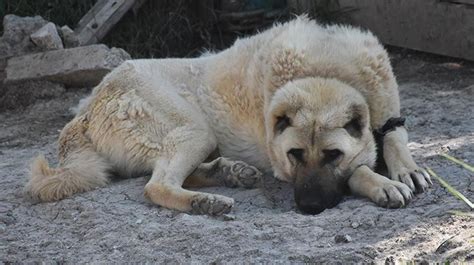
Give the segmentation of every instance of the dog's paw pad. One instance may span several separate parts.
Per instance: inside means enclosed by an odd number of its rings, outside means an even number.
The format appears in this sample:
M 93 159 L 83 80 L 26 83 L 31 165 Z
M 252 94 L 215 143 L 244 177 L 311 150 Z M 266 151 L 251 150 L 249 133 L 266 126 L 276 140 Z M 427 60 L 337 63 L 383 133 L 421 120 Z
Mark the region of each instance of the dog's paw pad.
M 255 187 L 257 183 L 261 180 L 262 174 L 258 169 L 243 162 L 238 161 L 240 162 L 236 162 L 231 166 L 229 174 L 226 179 L 227 179 L 226 183 L 229 186 L 238 186 L 247 188 L 251 188 Z
M 199 194 L 194 197 L 191 202 L 192 213 L 197 214 L 205 214 L 214 216 L 218 216 L 224 214 L 229 213 L 232 208 L 234 204 L 234 200 L 231 198 L 219 195 L 215 195 Z

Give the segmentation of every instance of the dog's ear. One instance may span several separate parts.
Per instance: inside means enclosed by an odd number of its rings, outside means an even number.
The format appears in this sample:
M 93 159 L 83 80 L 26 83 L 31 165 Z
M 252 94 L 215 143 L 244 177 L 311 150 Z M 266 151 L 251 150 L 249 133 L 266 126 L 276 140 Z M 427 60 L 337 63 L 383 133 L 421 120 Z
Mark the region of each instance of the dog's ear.
M 267 78 L 266 87 L 268 95 L 272 95 L 277 89 L 283 86 L 288 82 L 298 78 L 304 76 L 304 65 L 303 54 L 295 49 L 287 48 L 282 48 L 277 50 L 271 54 L 270 65 L 269 69 L 266 73 L 266 80 Z
M 361 105 L 352 105 L 349 109 L 348 113 L 349 119 L 349 121 L 344 125 L 344 129 L 352 136 L 358 138 L 362 137 L 362 131 L 365 126 L 367 126 L 368 118 L 367 110 L 367 106 Z
M 276 118 L 274 128 L 274 132 L 275 134 L 283 132 L 287 127 L 291 126 L 291 122 L 290 118 L 286 115 L 282 115 L 277 117 Z

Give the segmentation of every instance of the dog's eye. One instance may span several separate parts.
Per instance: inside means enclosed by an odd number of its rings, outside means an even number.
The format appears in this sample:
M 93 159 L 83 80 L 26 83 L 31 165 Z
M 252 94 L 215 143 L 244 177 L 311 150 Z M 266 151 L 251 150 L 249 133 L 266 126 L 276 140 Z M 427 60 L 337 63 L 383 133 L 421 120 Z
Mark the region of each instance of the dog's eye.
M 360 138 L 362 134 L 362 127 L 360 119 L 356 117 L 356 118 L 351 119 L 349 122 L 344 125 L 344 129 L 352 136 L 358 138 Z
M 277 120 L 275 126 L 275 131 L 279 133 L 283 132 L 285 129 L 291 125 L 291 122 L 288 116 L 284 115 L 285 116 L 281 116 L 277 117 Z
M 290 149 L 287 153 L 288 157 L 290 160 L 291 161 L 300 162 L 298 163 L 303 163 L 304 161 L 304 149 L 294 148 L 292 149 Z

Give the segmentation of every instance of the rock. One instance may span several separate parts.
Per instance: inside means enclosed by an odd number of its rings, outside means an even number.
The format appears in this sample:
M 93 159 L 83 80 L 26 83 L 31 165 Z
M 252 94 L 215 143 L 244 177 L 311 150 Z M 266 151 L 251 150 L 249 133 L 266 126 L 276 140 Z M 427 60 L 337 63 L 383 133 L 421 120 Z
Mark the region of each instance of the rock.
M 22 55 L 24 54 L 41 51 L 41 48 L 37 47 L 30 39 L 30 35 L 48 23 L 48 21 L 44 20 L 41 16 L 29 17 L 20 17 L 15 15 L 6 15 L 3 19 L 3 23 L 4 33 L 2 37 L 0 37 L 0 58 L 7 57 Z
M 351 225 L 351 227 L 355 229 L 359 227 L 361 225 L 357 222 L 352 222 Z
M 9 59 L 5 71 L 6 73 L 5 84 L 16 83 L 33 80 L 45 80 L 53 82 L 61 83 L 67 86 L 85 87 L 97 85 L 105 75 L 130 57 L 124 50 L 115 48 L 111 49 L 104 45 L 103 44 L 50 51 L 45 52 L 14 57 Z
M 60 28 L 60 34 L 62 37 L 63 42 L 65 47 L 68 48 L 76 47 L 80 44 L 78 39 L 74 31 L 66 25 Z
M 32 34 L 31 33 L 30 37 L 34 44 L 35 43 L 37 47 L 41 48 L 43 51 L 52 50 L 63 49 L 64 47 L 61 39 L 54 23 L 49 22 L 38 30 Z
M 336 235 L 334 239 L 336 243 L 348 243 L 352 241 L 352 238 L 348 235 Z
M 225 215 L 222 215 L 223 220 L 226 221 L 234 221 L 236 219 L 235 215 L 227 214 L 223 214 Z

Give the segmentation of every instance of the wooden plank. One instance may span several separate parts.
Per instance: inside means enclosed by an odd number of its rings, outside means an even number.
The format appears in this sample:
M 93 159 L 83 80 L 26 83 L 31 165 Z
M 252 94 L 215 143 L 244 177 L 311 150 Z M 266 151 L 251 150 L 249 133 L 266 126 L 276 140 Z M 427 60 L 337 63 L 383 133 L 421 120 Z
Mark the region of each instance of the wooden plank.
M 463 5 L 435 0 L 388 0 L 384 1 L 376 0 L 339 0 L 341 7 L 355 7 L 359 10 L 350 13 L 350 22 L 359 26 L 370 29 L 383 43 L 428 52 L 471 60 L 474 60 L 474 9 Z
M 131 8 L 139 6 L 145 2 L 142 0 L 99 0 L 79 22 L 75 30 L 75 32 L 81 45 L 87 45 L 97 43 L 107 34 L 110 30 Z
M 474 0 L 446 0 L 449 2 L 461 4 L 472 5 L 474 5 Z

